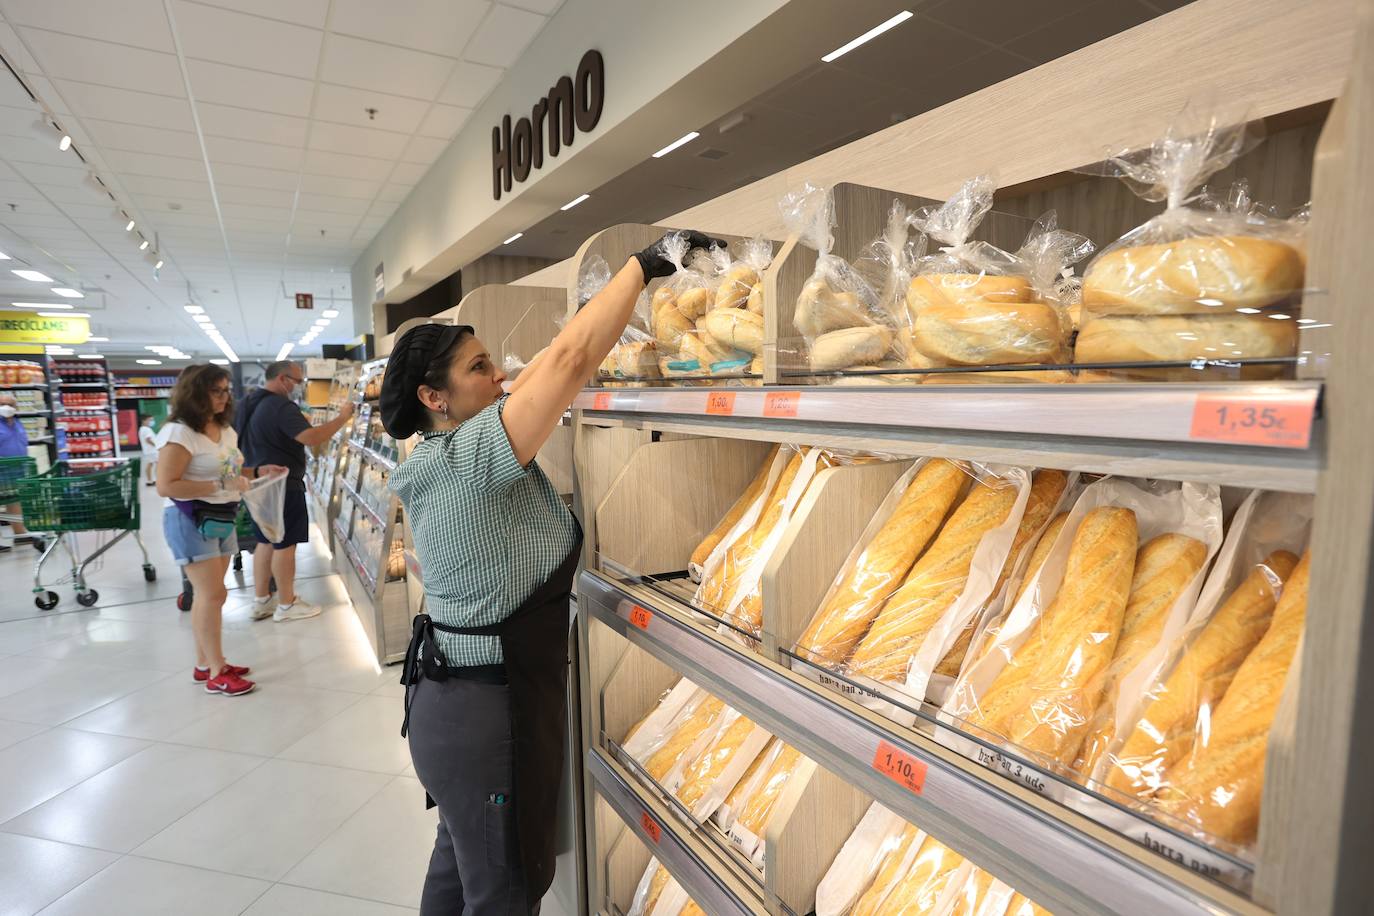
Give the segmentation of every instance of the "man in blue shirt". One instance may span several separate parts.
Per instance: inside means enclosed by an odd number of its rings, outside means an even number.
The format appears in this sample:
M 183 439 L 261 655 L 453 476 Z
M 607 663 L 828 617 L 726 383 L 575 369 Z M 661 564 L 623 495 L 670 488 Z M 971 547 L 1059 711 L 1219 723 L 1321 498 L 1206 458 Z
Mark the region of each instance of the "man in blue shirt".
M 17 416 L 17 402 L 13 395 L 6 393 L 0 393 L 0 457 L 26 457 L 28 453 L 28 439 L 26 430 Z M 3 507 L 3 514 L 17 519 L 20 515 L 20 507 L 17 502 Z M 27 530 L 19 521 L 10 521 L 14 535 L 27 534 Z M 10 545 L 0 543 L 0 552 L 11 550 Z
M 326 443 L 353 415 L 353 404 L 347 403 L 334 420 L 312 427 L 293 397 L 305 385 L 301 364 L 284 359 L 267 365 L 264 386 L 249 393 L 239 408 L 235 424 L 240 447 L 250 467 L 268 464 L 284 465 L 289 470 L 283 511 L 284 533 L 282 541 L 271 544 L 254 523 L 254 533 L 258 543 L 254 553 L 255 602 L 252 619 L 271 617 L 278 622 L 318 616 L 320 609 L 298 599 L 294 586 L 296 545 L 309 541 L 309 520 L 304 479 L 307 447 Z M 274 577 L 278 588 L 277 606 L 273 609 L 268 586 Z

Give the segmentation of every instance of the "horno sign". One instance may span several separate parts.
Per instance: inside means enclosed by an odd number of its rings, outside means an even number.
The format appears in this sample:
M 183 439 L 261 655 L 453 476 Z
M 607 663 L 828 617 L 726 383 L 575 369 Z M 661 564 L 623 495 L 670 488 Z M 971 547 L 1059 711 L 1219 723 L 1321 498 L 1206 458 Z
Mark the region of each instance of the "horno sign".
M 544 139 L 547 135 L 547 153 L 550 158 L 557 157 L 562 148 L 573 146 L 575 132 L 590 132 L 597 124 L 604 108 L 604 61 L 600 51 L 590 50 L 582 58 L 573 77 L 564 76 L 533 106 L 529 117 L 522 117 L 512 125 L 511 115 L 504 116 L 501 125 L 492 129 L 492 147 L 493 199 L 500 200 L 503 192 L 511 191 L 514 183 L 525 182 L 533 168 L 542 168 L 545 152 Z

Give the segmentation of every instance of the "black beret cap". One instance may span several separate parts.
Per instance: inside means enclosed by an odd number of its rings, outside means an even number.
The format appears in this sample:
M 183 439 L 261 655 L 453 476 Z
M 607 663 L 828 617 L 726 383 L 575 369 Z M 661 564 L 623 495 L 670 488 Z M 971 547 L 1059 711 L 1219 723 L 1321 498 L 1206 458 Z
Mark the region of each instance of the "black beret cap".
M 443 354 L 463 336 L 474 332 L 472 326 L 428 323 L 418 325 L 405 332 L 395 344 L 386 366 L 379 402 L 379 409 L 384 427 L 389 435 L 398 440 L 409 438 L 417 431 L 425 408 L 418 399 L 417 390 L 432 362 Z

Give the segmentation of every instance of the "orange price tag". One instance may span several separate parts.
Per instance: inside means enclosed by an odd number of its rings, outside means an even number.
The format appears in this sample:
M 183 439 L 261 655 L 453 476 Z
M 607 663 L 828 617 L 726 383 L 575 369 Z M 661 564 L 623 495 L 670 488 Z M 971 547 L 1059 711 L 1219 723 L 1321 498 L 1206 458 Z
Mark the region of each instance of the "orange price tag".
M 1292 448 L 1305 448 L 1309 445 L 1314 409 L 1312 401 L 1267 400 L 1243 396 L 1222 394 L 1216 395 L 1198 394 L 1193 413 L 1190 434 L 1191 438 L 1240 444 Z
M 872 763 L 872 767 L 910 791 L 918 795 L 922 793 L 927 769 L 927 765 L 885 741 L 880 741 Z
M 707 394 L 706 413 L 710 415 L 729 416 L 733 414 L 735 396 L 734 392 L 719 391 Z
M 632 607 L 629 617 L 631 624 L 646 631 L 651 620 L 651 612 L 644 608 L 636 605 Z
M 603 392 L 594 394 L 593 409 L 598 410 L 609 410 L 612 406 L 612 393 Z
M 643 812 L 640 819 L 641 826 L 647 836 L 651 839 L 654 844 L 658 844 L 661 837 L 661 827 L 648 812 Z
M 800 392 L 770 392 L 765 395 L 763 417 L 782 418 L 793 418 L 797 417 Z

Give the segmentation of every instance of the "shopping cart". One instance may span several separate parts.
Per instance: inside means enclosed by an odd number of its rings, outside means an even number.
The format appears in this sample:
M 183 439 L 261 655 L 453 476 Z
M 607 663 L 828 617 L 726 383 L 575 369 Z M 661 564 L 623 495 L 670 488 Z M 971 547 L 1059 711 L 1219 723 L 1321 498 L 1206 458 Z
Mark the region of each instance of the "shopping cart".
M 131 532 L 143 555 L 144 581 L 155 581 L 157 573 L 140 538 L 139 459 L 62 460 L 45 473 L 20 479 L 17 485 L 24 522 L 31 530 L 55 534 L 45 547 L 34 569 L 34 604 L 44 611 L 56 606 L 60 597 L 42 582 L 43 566 L 59 546 L 68 556 L 70 572 L 50 585 L 74 583 L 78 604 L 89 608 L 98 601 L 99 593 L 86 585 L 85 574 L 87 567 Z M 118 532 L 82 561 L 78 558 L 74 536 L 75 532 Z
M 18 481 L 23 478 L 35 476 L 37 469 L 36 461 L 31 457 L 0 457 L 0 522 L 19 523 L 23 521 L 22 513 L 18 515 L 10 514 L 3 511 L 6 507 L 19 501 L 18 490 Z M 41 550 L 41 540 L 34 537 L 33 542 Z
M 241 571 L 243 567 L 243 551 L 252 552 L 256 545 L 253 524 L 246 503 L 241 503 L 235 521 L 237 542 L 239 549 L 233 556 L 232 567 L 234 571 Z M 194 592 L 193 587 L 182 568 L 182 589 L 177 598 L 177 608 L 185 613 L 191 610 Z M 269 582 L 269 593 L 275 593 L 277 588 L 273 577 Z

